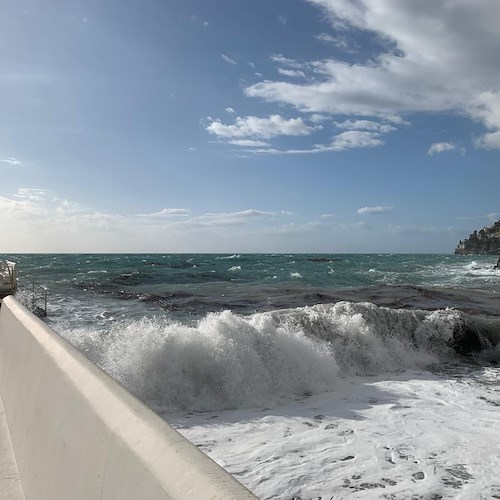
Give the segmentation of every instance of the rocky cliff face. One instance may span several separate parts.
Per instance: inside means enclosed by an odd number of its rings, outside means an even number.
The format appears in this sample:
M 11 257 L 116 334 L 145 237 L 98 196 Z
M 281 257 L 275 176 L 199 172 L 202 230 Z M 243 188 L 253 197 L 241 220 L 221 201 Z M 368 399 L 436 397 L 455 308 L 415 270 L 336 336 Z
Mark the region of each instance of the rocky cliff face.
M 468 238 L 463 241 L 460 241 L 455 250 L 455 254 L 467 255 L 474 254 L 482 254 L 495 255 L 500 254 L 500 219 L 493 226 L 485 227 L 479 231 L 474 231 Z

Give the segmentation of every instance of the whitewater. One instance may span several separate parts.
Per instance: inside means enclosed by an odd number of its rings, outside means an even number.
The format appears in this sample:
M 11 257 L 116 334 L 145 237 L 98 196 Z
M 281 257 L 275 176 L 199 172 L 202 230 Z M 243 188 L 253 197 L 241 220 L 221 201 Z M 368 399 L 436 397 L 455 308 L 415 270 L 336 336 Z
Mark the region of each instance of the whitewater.
M 387 498 L 391 499 L 500 498 L 500 435 L 498 431 L 500 404 L 500 309 L 500 272 L 493 269 L 494 257 L 371 255 L 367 256 L 237 255 L 219 256 L 100 255 L 12 256 L 31 277 L 48 284 L 50 295 L 49 324 L 262 499 Z

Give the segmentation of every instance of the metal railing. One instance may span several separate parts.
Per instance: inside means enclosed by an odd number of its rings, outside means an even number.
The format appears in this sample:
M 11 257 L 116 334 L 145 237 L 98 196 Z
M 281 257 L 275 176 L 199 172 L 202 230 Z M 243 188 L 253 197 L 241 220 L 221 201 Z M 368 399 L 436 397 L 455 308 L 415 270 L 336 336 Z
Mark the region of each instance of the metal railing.
M 27 278 L 28 285 L 31 289 L 31 311 L 36 315 L 40 317 L 47 317 L 47 289 L 41 285 L 32 280 Z
M 48 292 L 46 288 L 33 280 L 28 276 L 23 276 L 18 282 L 16 297 L 19 301 L 33 313 L 39 317 L 46 317 L 47 315 Z
M 0 260 L 0 298 L 7 295 L 16 294 L 17 298 L 36 315 L 40 317 L 47 317 L 47 289 L 43 286 L 31 279 L 31 276 L 23 276 L 18 279 L 18 276 L 16 263 L 6 260 Z

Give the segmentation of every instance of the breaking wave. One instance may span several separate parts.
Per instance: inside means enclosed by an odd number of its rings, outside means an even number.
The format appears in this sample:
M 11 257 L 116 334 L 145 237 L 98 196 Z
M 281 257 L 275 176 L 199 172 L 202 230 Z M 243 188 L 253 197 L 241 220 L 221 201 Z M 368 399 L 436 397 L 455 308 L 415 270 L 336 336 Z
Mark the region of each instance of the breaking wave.
M 161 317 L 145 318 L 127 323 L 115 323 L 107 330 L 89 332 L 80 329 L 66 330 L 56 325 L 58 330 L 112 376 L 157 411 L 182 410 L 204 411 L 275 404 L 283 399 L 334 390 L 339 376 L 354 374 L 375 374 L 413 368 L 424 368 L 456 358 L 460 352 L 464 354 L 495 346 L 500 338 L 500 319 L 479 319 L 451 309 L 433 311 L 397 310 L 366 303 L 340 302 L 241 316 L 228 311 L 209 314 L 190 325 L 177 322 Z

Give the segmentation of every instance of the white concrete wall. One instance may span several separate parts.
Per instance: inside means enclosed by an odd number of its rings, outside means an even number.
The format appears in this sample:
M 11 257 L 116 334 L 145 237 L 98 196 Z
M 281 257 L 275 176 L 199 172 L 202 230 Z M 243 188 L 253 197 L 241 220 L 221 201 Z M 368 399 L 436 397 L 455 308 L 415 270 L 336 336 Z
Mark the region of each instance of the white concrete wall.
M 184 438 L 159 417 L 26 309 L 12 296 L 3 300 L 0 312 L 0 394 L 4 405 L 14 451 L 26 499 L 49 500 L 107 499 L 112 500 L 186 499 L 251 499 L 255 497 L 231 476 Z

